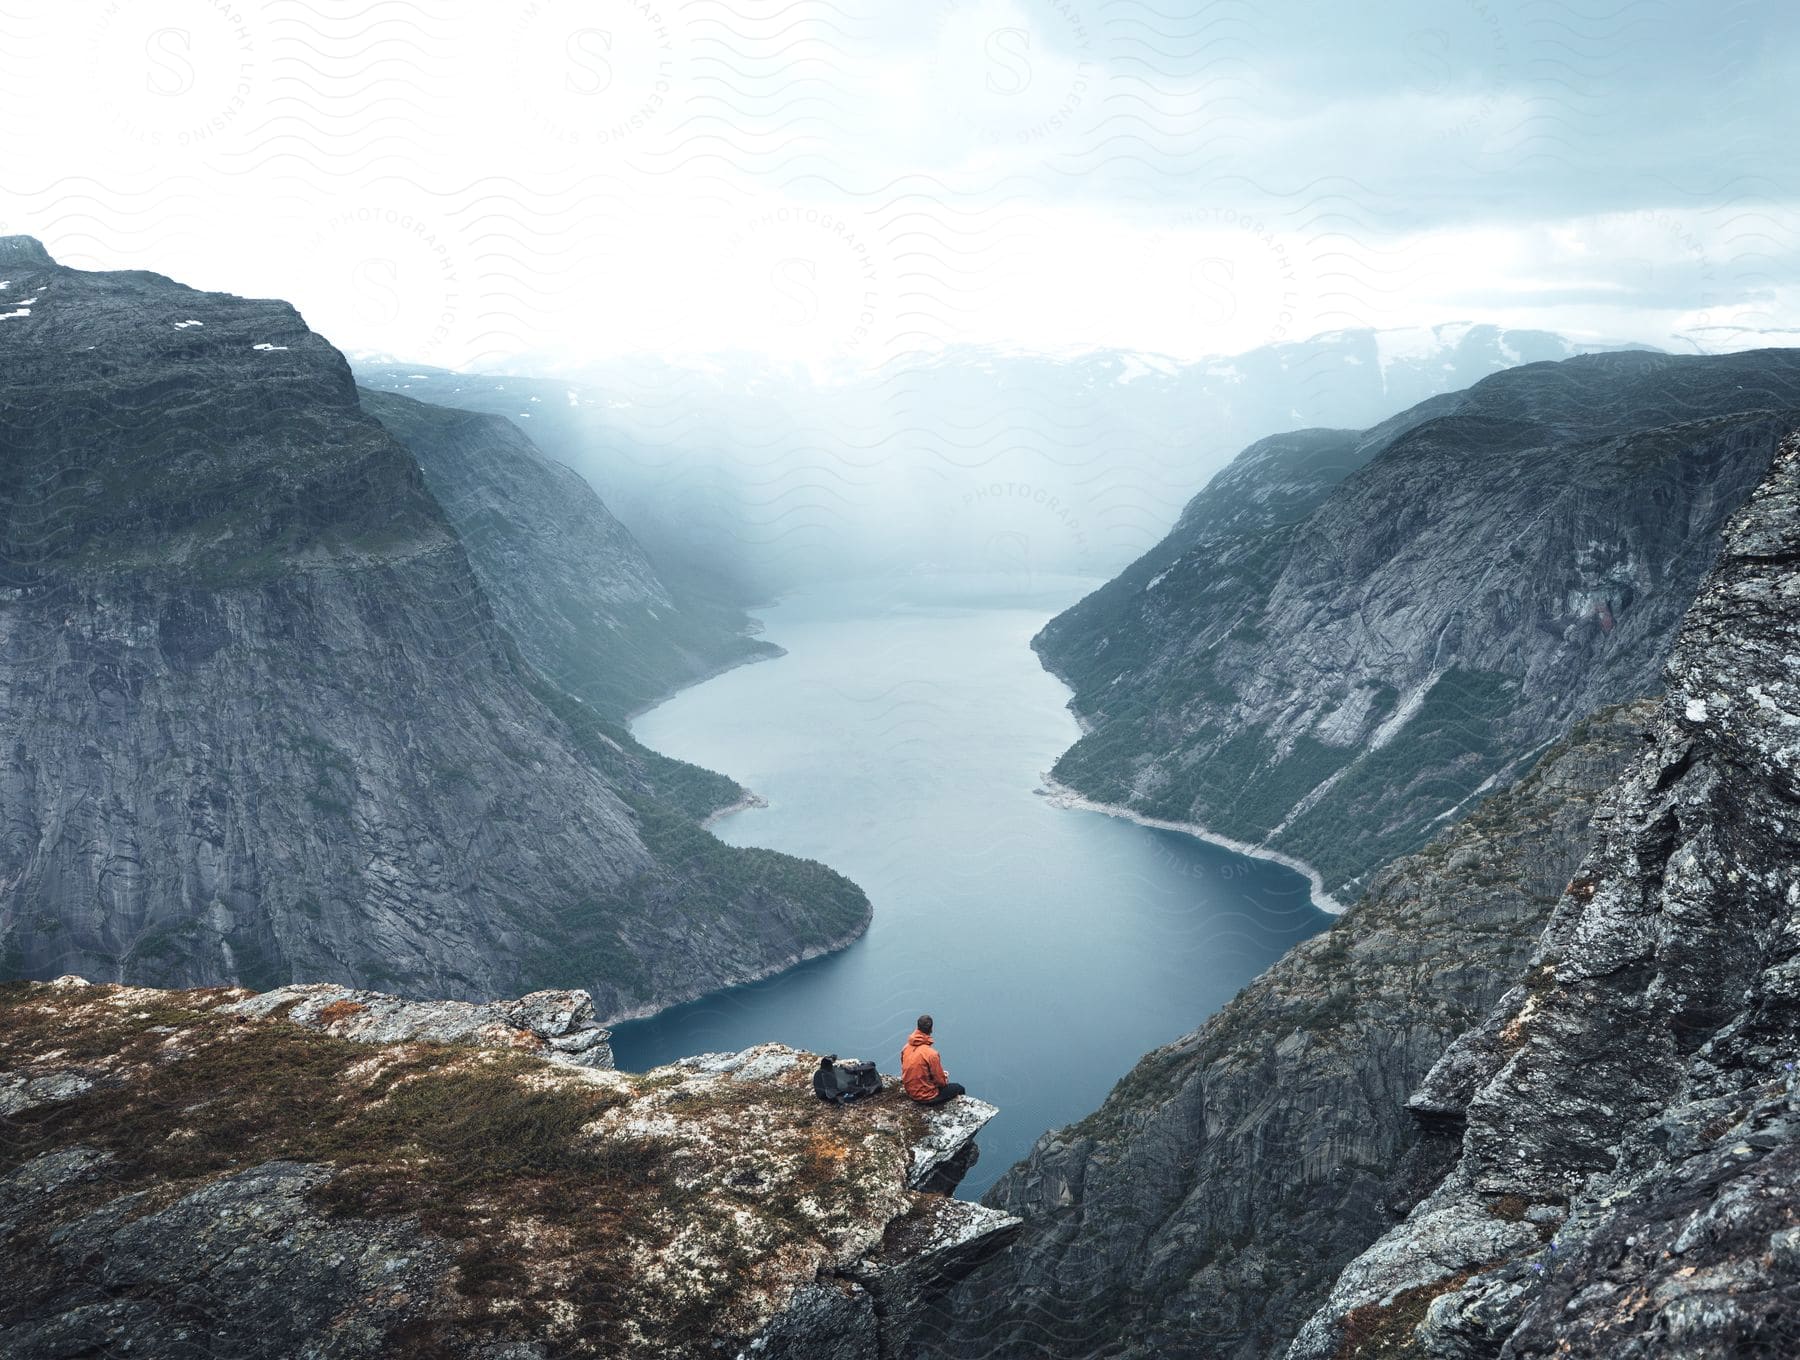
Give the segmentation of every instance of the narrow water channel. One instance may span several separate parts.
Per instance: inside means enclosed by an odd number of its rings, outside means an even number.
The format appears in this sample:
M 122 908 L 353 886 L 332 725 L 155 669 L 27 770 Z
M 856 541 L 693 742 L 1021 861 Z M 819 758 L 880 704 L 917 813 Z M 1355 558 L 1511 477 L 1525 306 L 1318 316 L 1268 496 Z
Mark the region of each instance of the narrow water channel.
M 1090 1113 L 1142 1053 L 1195 1027 L 1294 943 L 1326 925 L 1299 874 L 1173 833 L 1052 805 L 1034 793 L 1040 775 L 1077 736 L 1064 687 L 1041 669 L 1027 642 L 1044 621 L 1097 583 L 1082 580 L 936 576 L 851 584 L 788 599 L 761 612 L 768 636 L 789 655 L 733 671 L 684 692 L 636 721 L 634 732 L 654 749 L 729 773 L 769 802 L 716 823 L 722 839 L 821 859 L 867 890 L 876 914 L 867 936 L 846 951 L 618 1028 L 614 1041 L 619 1066 L 633 1071 L 696 1052 L 734 1050 L 767 1040 L 876 1060 L 896 1072 L 900 1047 L 921 1010 L 933 1013 L 948 1074 L 1001 1108 L 959 1193 L 976 1198 L 1046 1130 Z

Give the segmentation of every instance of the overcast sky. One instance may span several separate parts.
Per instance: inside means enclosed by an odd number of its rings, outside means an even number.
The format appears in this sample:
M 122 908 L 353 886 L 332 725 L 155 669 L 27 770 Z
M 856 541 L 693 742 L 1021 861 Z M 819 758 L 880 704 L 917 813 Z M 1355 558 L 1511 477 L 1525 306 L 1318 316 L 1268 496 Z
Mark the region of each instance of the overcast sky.
M 1194 359 L 1347 326 L 1486 320 L 1687 348 L 1732 349 L 1800 324 L 1794 138 L 1800 122 L 1800 9 L 1788 0 L 1409 0 L 1356 5 L 1315 0 L 970 0 L 775 0 L 433 0 L 0 0 L 0 231 L 38 234 L 66 264 L 150 268 L 200 286 L 290 298 L 339 346 L 450 366 L 500 364 L 508 355 L 747 350 L 819 364 L 873 365 L 959 341 L 1055 351 L 1120 346 Z

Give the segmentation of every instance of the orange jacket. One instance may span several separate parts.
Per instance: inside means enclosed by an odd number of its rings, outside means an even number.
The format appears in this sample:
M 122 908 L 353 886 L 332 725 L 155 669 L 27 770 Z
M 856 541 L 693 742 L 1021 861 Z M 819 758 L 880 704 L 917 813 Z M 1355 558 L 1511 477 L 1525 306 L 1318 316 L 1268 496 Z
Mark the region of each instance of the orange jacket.
M 909 1096 L 916 1100 L 925 1101 L 933 1099 L 948 1080 L 931 1036 L 916 1029 L 906 1042 L 901 1055 L 902 1086 Z

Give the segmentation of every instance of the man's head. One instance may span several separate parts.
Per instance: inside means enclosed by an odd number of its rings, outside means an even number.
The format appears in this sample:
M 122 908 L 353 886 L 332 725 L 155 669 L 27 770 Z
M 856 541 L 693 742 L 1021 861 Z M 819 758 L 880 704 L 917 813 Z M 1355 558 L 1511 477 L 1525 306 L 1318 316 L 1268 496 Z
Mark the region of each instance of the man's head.
M 923 1014 L 918 1017 L 917 1026 L 918 1030 L 930 1036 L 933 1031 L 933 1019 L 931 1015 L 927 1014 Z

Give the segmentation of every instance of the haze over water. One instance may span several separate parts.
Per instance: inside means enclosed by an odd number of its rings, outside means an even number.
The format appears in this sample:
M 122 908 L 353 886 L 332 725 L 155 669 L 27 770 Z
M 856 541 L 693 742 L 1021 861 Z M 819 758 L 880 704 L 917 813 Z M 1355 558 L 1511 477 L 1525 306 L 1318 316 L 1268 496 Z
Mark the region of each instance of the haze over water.
M 618 1028 L 613 1041 L 619 1066 L 634 1071 L 692 1053 L 739 1049 L 765 1040 L 875 1060 L 889 1073 L 919 1011 L 932 1011 L 948 1074 L 1000 1108 L 960 1193 L 976 1198 L 1046 1130 L 1089 1114 L 1143 1053 L 1192 1029 L 1294 943 L 1326 925 L 1296 873 L 1188 838 L 1092 813 L 1058 809 L 1033 792 L 1041 774 L 1078 735 L 1063 685 L 1041 669 L 1028 639 L 1052 615 L 1097 583 L 1075 578 L 927 576 L 859 582 L 790 598 L 762 612 L 768 636 L 789 655 L 736 670 L 684 692 L 636 721 L 634 732 L 654 749 L 727 772 L 770 802 L 715 824 L 722 839 L 820 859 L 867 890 L 876 912 L 867 936 L 837 955 Z

